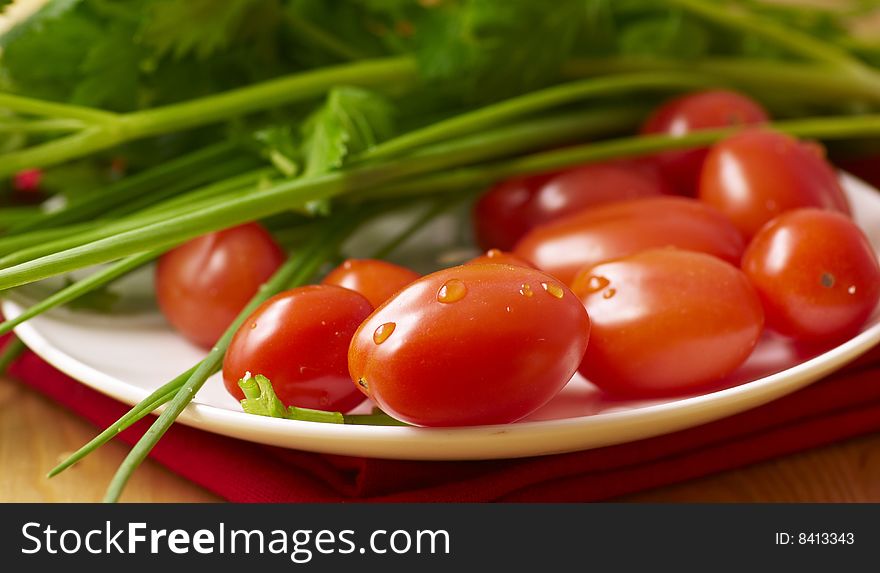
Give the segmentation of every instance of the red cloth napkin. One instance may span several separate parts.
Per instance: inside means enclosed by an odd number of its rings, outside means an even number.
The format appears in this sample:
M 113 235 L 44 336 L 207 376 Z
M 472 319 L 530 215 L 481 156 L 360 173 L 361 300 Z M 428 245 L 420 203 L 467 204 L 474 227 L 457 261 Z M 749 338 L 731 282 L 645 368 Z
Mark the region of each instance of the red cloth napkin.
M 227 500 L 239 502 L 420 501 L 540 501 L 545 502 L 596 501 L 685 480 L 880 430 L 880 347 L 875 349 L 832 376 L 805 389 L 761 407 L 712 423 L 667 435 L 616 446 L 567 454 L 512 460 L 465 462 L 412 462 L 324 455 L 263 446 L 175 425 L 152 452 L 153 459 Z M 12 366 L 11 374 L 102 428 L 116 420 L 128 407 L 74 381 L 28 352 Z M 132 444 L 145 430 L 150 417 L 119 436 Z

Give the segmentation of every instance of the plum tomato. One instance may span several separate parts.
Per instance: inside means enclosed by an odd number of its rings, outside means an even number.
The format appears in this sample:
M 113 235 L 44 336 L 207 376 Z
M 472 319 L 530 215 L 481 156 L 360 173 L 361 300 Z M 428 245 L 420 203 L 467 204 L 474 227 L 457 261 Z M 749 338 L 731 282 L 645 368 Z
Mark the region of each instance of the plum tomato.
M 583 306 L 569 289 L 551 276 L 530 268 L 498 264 L 469 264 L 437 271 L 410 284 L 369 317 L 356 332 L 349 351 L 349 369 L 353 382 L 388 414 L 409 423 L 422 426 L 459 426 L 509 423 L 521 419 L 548 402 L 566 385 L 578 367 L 588 343 L 591 322 Z
M 749 129 L 725 139 L 713 146 L 706 159 L 701 176 L 699 194 L 700 199 L 714 206 L 727 215 L 747 239 L 751 238 L 765 223 L 786 210 L 804 207 L 814 207 L 834 210 L 849 214 L 849 205 L 834 170 L 814 144 L 801 142 L 787 135 L 765 129 Z
M 748 97 L 733 91 L 721 90 L 709 90 L 689 94 L 675 98 L 663 104 L 646 120 L 640 131 L 644 134 L 666 134 L 676 136 L 681 136 L 697 130 L 768 122 L 769 115 L 760 104 Z M 701 169 L 708 150 L 704 148 L 663 152 L 654 156 L 658 166 L 666 179 L 679 193 L 693 197 L 697 191 Z
M 508 250 L 527 232 L 540 225 L 595 206 L 607 203 L 668 194 L 670 190 L 664 181 L 648 163 L 635 160 L 628 160 L 577 166 L 557 173 L 524 180 L 516 180 L 495 187 L 479 201 L 475 210 L 478 242 L 484 249 L 495 248 Z M 501 194 L 509 196 L 502 202 Z
M 509 252 L 502 251 L 498 249 L 489 249 L 485 253 L 466 262 L 465 264 L 504 264 L 516 266 L 520 266 L 530 268 L 534 268 L 529 262 Z
M 335 285 L 354 290 L 362 295 L 376 308 L 402 288 L 420 277 L 418 273 L 407 268 L 386 261 L 374 259 L 348 259 L 334 269 L 322 279 L 322 284 Z
M 760 300 L 744 274 L 736 267 L 715 257 L 702 253 L 670 249 L 653 249 L 588 268 L 579 273 L 572 289 L 588 310 L 593 327 L 589 345 L 579 372 L 606 393 L 623 397 L 642 398 L 689 393 L 701 390 L 722 379 L 743 363 L 753 350 L 762 332 L 763 314 Z
M 267 300 L 252 313 L 237 331 L 226 353 L 223 364 L 223 378 L 227 391 L 240 400 L 244 398 L 237 381 L 248 372 L 264 375 L 271 381 L 278 397 L 284 405 L 345 412 L 362 402 L 363 397 L 348 377 L 347 356 L 349 345 L 356 330 L 374 309 L 368 300 L 355 291 L 332 285 L 309 285 L 283 292 Z
M 538 175 L 512 178 L 498 183 L 481 196 L 474 206 L 473 215 L 474 229 L 477 243 L 484 249 L 493 249 L 509 250 L 523 234 L 529 231 L 532 225 L 528 217 L 528 207 L 535 192 L 551 176 L 542 174 Z
M 836 212 L 817 209 L 798 209 L 780 215 L 761 229 L 747 248 L 742 260 L 742 268 L 757 290 L 765 309 L 768 326 L 781 333 L 805 342 L 824 342 L 853 336 L 873 312 L 880 297 L 880 269 L 875 252 L 865 235 L 849 218 Z
M 537 228 L 524 237 L 514 249 L 514 253 L 569 285 L 580 268 L 632 254 L 645 249 L 669 246 L 708 253 L 738 266 L 745 244 L 740 234 L 728 219 L 714 208 L 691 198 L 669 196 L 609 204 L 569 216 Z
M 285 254 L 268 232 L 256 223 L 249 223 L 232 228 L 198 237 L 166 253 L 158 259 L 155 276 L 155 286 L 158 304 L 167 321 L 186 338 L 199 346 L 211 348 L 263 284 L 284 261 Z

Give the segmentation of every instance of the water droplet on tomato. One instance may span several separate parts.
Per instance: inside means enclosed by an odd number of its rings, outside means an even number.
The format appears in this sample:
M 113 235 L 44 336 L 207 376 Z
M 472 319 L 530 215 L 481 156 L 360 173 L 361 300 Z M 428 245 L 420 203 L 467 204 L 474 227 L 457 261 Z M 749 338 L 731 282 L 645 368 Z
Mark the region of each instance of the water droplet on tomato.
M 598 292 L 610 284 L 610 281 L 606 278 L 602 276 L 595 276 L 590 276 L 587 282 L 587 293 L 593 293 Z
M 612 288 L 611 288 L 607 290 L 602 295 L 604 299 L 609 299 L 616 295 L 616 289 Z
M 854 295 L 856 293 L 857 289 L 855 285 L 851 285 L 847 290 L 847 291 L 850 295 Z
M 531 297 L 533 296 L 533 292 L 529 284 L 525 283 L 520 286 L 521 287 L 519 291 L 520 294 L 527 297 Z
M 564 290 L 558 285 L 554 283 L 542 282 L 541 285 L 547 293 L 556 298 L 561 299 L 564 295 Z
M 258 323 L 254 322 L 250 325 L 250 327 L 252 330 L 257 328 L 257 324 Z
M 462 299 L 466 295 L 467 289 L 464 283 L 458 279 L 450 279 L 440 288 L 437 294 L 437 299 L 439 302 L 448 304 L 456 302 Z
M 378 345 L 381 344 L 391 336 L 397 325 L 393 322 L 389 322 L 380 325 L 374 332 L 373 337 L 374 343 Z
M 489 258 L 495 258 L 503 256 L 503 255 L 502 251 L 496 248 L 495 248 L 488 250 L 486 253 L 486 257 Z

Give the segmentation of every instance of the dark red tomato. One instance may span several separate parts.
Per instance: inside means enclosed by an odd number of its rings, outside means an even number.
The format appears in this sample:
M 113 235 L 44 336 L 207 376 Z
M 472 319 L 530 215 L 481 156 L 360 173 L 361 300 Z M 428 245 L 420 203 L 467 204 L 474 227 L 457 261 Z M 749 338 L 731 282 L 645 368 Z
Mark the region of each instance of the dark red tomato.
M 347 359 L 348 347 L 356 330 L 374 309 L 367 299 L 354 291 L 333 285 L 310 285 L 283 292 L 267 300 L 244 322 L 231 341 L 223 363 L 223 376 L 226 389 L 239 400 L 244 397 L 237 381 L 248 372 L 264 375 L 271 381 L 278 397 L 284 405 L 345 412 L 362 402 L 364 396 L 352 385 L 348 374 Z
M 511 253 L 502 251 L 498 249 L 489 249 L 486 253 L 472 259 L 464 264 L 504 264 L 516 266 L 520 266 L 530 268 L 534 268 L 530 263 L 519 257 Z
M 386 261 L 374 259 L 348 259 L 333 270 L 322 280 L 322 284 L 335 285 L 354 290 L 362 295 L 376 308 L 398 291 L 421 276 L 417 273 L 409 269 Z
M 390 416 L 420 426 L 460 426 L 510 423 L 522 418 L 545 404 L 563 388 L 577 369 L 589 339 L 590 323 L 586 311 L 570 290 L 553 278 L 535 269 L 499 264 L 468 264 L 439 271 L 417 280 L 392 298 L 365 321 L 354 337 L 348 356 L 351 379 Z
M 155 286 L 159 305 L 166 319 L 186 338 L 198 345 L 209 349 L 215 343 L 256 293 L 260 286 L 274 273 L 286 257 L 268 232 L 254 222 L 196 238 L 168 252 L 159 259 L 155 277 Z
M 527 208 L 535 192 L 551 176 L 545 175 L 511 178 L 495 185 L 478 200 L 474 207 L 473 220 L 477 243 L 484 249 L 496 248 L 503 250 L 510 250 L 519 238 L 531 229 L 532 225 L 528 217 Z
M 762 228 L 750 244 L 743 257 L 743 269 L 758 291 L 765 308 L 768 325 L 783 334 L 808 342 L 841 339 L 854 335 L 869 317 L 880 299 L 880 267 L 871 245 L 865 235 L 849 218 L 836 212 L 814 209 L 799 209 L 782 214 Z
M 485 248 L 509 249 L 527 232 L 541 225 L 602 204 L 663 195 L 670 192 L 669 188 L 647 162 L 629 160 L 624 161 L 583 165 L 565 170 L 556 174 L 496 187 L 481 199 L 477 206 L 477 233 L 479 244 Z M 490 244 L 488 239 L 501 236 L 505 244 Z M 507 202 L 503 204 L 500 198 L 501 193 L 509 195 Z M 493 212 L 485 202 L 491 202 L 496 208 Z
M 784 211 L 804 207 L 815 207 L 849 213 L 849 205 L 834 170 L 814 144 L 805 144 L 787 135 L 763 129 L 752 129 L 737 134 L 715 145 L 707 157 L 701 177 L 699 196 L 701 200 L 716 207 L 728 216 L 747 239 L 752 237 L 765 223 Z
M 744 246 L 743 240 L 736 228 L 717 210 L 696 200 L 682 197 L 659 197 L 610 204 L 576 214 L 537 228 L 522 239 L 514 250 L 514 254 L 529 261 L 539 268 L 570 284 L 578 271 L 584 267 L 652 248 L 669 246 L 708 253 L 738 265 Z
M 760 300 L 744 274 L 733 265 L 706 254 L 672 249 L 654 249 L 588 268 L 578 275 L 573 288 L 586 307 L 593 325 L 590 343 L 580 369 L 581 373 L 602 390 L 610 394 L 638 398 L 690 393 L 703 389 L 727 376 L 745 361 L 757 343 L 763 327 L 763 315 Z
M 648 118 L 640 131 L 644 134 L 666 134 L 680 136 L 697 130 L 768 122 L 769 115 L 760 104 L 748 97 L 735 92 L 724 90 L 712 90 L 693 93 L 670 100 L 661 106 Z M 708 150 L 704 148 L 663 152 L 655 156 L 657 163 L 668 182 L 680 193 L 694 197 L 697 191 L 701 169 Z

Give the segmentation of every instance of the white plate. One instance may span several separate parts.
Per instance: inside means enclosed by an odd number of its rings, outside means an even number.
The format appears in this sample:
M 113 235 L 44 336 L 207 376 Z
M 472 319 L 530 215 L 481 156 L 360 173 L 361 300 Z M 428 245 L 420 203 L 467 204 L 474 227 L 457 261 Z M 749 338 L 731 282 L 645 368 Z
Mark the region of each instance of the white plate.
M 876 312 L 859 335 L 836 347 L 809 358 L 781 338 L 767 335 L 752 356 L 736 374 L 729 387 L 698 396 L 654 401 L 607 401 L 587 382 L 576 377 L 556 399 L 523 422 L 509 425 L 443 429 L 333 425 L 276 419 L 244 414 L 234 399 L 227 394 L 218 375 L 211 378 L 179 420 L 183 423 L 207 431 L 260 443 L 318 452 L 399 459 L 444 460 L 522 457 L 575 451 L 628 442 L 691 427 L 753 408 L 799 389 L 837 369 L 880 341 L 880 313 Z M 156 314 L 104 317 L 80 313 L 60 312 L 36 318 L 15 329 L 19 337 L 46 361 L 84 384 L 130 405 L 201 359 L 202 352 L 180 339 Z M 880 249 L 880 193 L 853 177 L 842 177 L 858 223 L 867 232 L 875 248 Z M 20 314 L 22 306 L 9 299 L 1 307 L 8 318 Z

